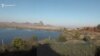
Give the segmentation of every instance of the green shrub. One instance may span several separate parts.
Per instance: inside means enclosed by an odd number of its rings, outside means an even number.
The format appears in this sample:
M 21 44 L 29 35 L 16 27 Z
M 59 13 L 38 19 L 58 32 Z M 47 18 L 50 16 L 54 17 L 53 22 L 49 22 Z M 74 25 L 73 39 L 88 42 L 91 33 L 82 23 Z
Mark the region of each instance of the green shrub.
M 63 42 L 67 41 L 65 36 L 61 35 L 60 35 L 57 40 L 59 42 Z
M 74 38 L 79 39 L 79 38 L 81 34 L 80 32 L 76 31 L 74 37 Z
M 90 37 L 91 36 L 86 36 L 88 35 L 84 36 L 83 40 L 89 43 L 92 41 Z
M 17 49 L 25 49 L 26 45 L 25 41 L 20 38 L 17 38 L 12 41 L 12 46 Z
M 42 41 L 44 44 L 50 44 L 51 41 L 49 41 L 51 40 L 47 38 Z
M 38 37 L 36 36 L 32 36 L 32 40 L 35 41 L 39 40 L 38 39 Z
M 8 51 L 7 47 L 9 46 L 4 45 L 2 46 L 0 46 L 0 53 L 7 52 Z
M 27 41 L 28 46 L 38 46 L 38 40 L 37 36 L 31 36 L 33 37 L 28 40 Z

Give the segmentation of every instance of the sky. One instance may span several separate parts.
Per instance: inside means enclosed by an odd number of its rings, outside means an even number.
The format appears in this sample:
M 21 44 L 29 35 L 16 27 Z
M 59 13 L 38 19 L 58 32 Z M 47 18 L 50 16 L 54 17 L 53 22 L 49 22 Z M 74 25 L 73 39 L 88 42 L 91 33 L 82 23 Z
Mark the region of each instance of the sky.
M 0 21 L 3 22 L 1 21 L 6 22 L 13 22 L 11 21 L 18 22 L 29 22 L 33 23 L 37 22 L 42 21 L 46 24 L 48 24 L 60 26 L 68 26 L 66 27 L 70 26 L 68 27 L 72 26 L 70 27 L 75 26 L 94 26 L 100 24 L 100 0 L 0 0 L 0 4 L 4 3 L 5 4 L 10 5 L 8 4 L 13 4 L 17 6 L 15 6 L 2 8 L 1 6 L 0 9 Z

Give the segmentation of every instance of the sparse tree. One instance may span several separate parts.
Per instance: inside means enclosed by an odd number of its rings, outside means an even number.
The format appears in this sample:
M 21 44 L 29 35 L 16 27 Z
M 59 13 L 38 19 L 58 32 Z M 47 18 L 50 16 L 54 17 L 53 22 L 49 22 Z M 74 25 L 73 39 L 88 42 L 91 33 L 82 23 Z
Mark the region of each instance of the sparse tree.
M 97 27 L 97 29 L 99 29 L 100 31 L 100 23 Z
M 44 25 L 45 24 L 41 21 L 40 20 L 40 25 Z

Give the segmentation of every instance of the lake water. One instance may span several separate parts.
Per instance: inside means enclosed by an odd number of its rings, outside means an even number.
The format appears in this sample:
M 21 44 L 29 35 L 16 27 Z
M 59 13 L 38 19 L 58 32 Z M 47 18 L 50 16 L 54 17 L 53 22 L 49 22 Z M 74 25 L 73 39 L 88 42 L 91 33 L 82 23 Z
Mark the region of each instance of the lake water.
M 4 43 L 7 44 L 11 43 L 11 42 L 13 39 L 19 37 L 17 38 L 28 39 L 33 37 L 31 36 L 37 36 L 38 38 L 38 40 L 43 40 L 41 39 L 49 38 L 53 39 L 59 37 L 60 33 L 61 32 L 56 31 L 52 31 L 42 30 L 34 30 L 24 29 L 20 29 L 8 28 L 4 29 L 0 28 L 0 45 L 2 43 L 2 39 Z

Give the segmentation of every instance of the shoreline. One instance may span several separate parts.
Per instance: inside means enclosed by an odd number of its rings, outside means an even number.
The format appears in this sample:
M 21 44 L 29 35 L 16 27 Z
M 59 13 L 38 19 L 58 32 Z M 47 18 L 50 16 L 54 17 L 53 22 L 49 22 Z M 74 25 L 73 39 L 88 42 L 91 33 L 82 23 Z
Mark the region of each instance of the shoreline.
M 25 27 L 0 27 L 0 28 L 7 29 L 22 29 L 25 30 L 23 29 L 30 30 L 41 30 L 54 31 L 60 31 L 62 29 L 60 27 L 56 28 L 58 27 L 43 27 L 39 26 L 37 27 L 29 27 L 31 28 Z

